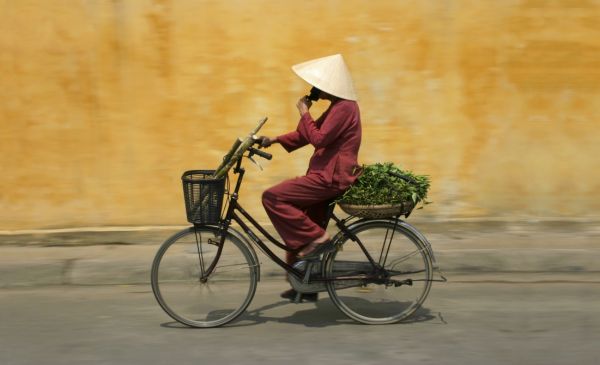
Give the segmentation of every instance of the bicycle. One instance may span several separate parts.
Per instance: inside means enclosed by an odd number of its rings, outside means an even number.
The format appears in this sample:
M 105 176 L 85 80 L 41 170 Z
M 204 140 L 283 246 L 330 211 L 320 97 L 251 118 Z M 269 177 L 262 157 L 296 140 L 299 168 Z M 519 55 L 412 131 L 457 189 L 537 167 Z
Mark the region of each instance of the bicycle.
M 246 220 L 271 243 L 283 250 L 292 250 L 268 233 L 239 203 L 239 191 L 246 171 L 242 166 L 243 156 L 254 162 L 253 155 L 270 160 L 272 155 L 252 146 L 257 143 L 255 134 L 265 122 L 264 117 L 256 129 L 243 141 L 236 141 L 218 169 L 225 172 L 223 177 L 214 179 L 214 170 L 189 170 L 182 176 L 188 221 L 194 225 L 173 235 L 162 244 L 153 261 L 151 273 L 152 290 L 160 306 L 174 320 L 191 327 L 217 327 L 232 321 L 245 311 L 255 295 L 257 283 L 260 279 L 260 265 L 253 244 L 285 271 L 292 286 L 299 293 L 295 301 L 299 302 L 301 293 L 327 292 L 335 305 L 350 318 L 366 324 L 383 324 L 399 322 L 409 317 L 422 305 L 430 290 L 432 281 L 446 281 L 433 279 L 433 271 L 438 270 L 431 245 L 417 229 L 400 219 L 400 215 L 379 219 L 368 219 L 351 216 L 341 219 L 334 214 L 335 203 L 330 204 L 325 228 L 331 219 L 340 230 L 331 239 L 337 249 L 316 260 L 300 261 L 291 266 L 279 258 L 255 233 L 242 218 Z M 228 171 L 234 165 L 233 174 L 238 176 L 235 187 L 231 192 Z M 242 228 L 243 233 L 231 227 L 233 221 Z

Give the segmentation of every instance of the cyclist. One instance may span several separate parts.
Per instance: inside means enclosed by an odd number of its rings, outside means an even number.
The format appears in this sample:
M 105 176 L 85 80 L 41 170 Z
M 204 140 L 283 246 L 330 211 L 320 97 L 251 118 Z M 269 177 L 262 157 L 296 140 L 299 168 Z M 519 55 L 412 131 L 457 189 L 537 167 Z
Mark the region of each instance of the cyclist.
M 287 253 L 286 261 L 291 265 L 298 259 L 312 259 L 334 248 L 329 235 L 325 230 L 327 205 L 334 198 L 342 194 L 355 180 L 359 172 L 357 159 L 361 141 L 361 127 L 360 114 L 351 76 L 341 54 L 336 54 L 295 65 L 291 68 L 301 78 L 313 86 L 310 97 L 304 95 L 296 104 L 301 117 L 296 130 L 274 138 L 261 136 L 261 146 L 267 147 L 279 142 L 289 153 L 310 143 L 315 148 L 306 175 L 283 181 L 263 192 L 262 201 L 265 209 L 275 228 L 286 244 L 295 251 Z M 316 121 L 309 112 L 312 102 L 321 99 L 330 101 L 329 107 Z M 291 299 L 296 297 L 296 292 L 291 288 L 280 295 L 284 298 Z M 317 293 L 301 295 L 303 300 L 317 301 Z

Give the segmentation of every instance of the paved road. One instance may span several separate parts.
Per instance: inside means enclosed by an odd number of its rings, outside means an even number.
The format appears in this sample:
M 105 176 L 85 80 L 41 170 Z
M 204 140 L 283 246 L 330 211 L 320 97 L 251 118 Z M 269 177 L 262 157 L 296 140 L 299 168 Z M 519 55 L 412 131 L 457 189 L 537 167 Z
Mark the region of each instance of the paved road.
M 487 282 L 463 282 L 435 283 L 422 311 L 409 323 L 381 326 L 359 325 L 345 318 L 324 294 L 318 303 L 289 304 L 276 296 L 286 286 L 280 280 L 270 279 L 261 282 L 256 296 L 247 313 L 239 320 L 226 327 L 214 329 L 189 329 L 172 322 L 157 305 L 147 285 L 121 286 L 50 286 L 38 288 L 13 288 L 0 290 L 0 364 L 282 364 L 544 364 L 600 364 L 600 283 L 589 276 L 580 278 L 591 281 L 583 284 L 575 275 L 570 282 L 531 282 L 511 283 L 511 277 L 491 277 Z

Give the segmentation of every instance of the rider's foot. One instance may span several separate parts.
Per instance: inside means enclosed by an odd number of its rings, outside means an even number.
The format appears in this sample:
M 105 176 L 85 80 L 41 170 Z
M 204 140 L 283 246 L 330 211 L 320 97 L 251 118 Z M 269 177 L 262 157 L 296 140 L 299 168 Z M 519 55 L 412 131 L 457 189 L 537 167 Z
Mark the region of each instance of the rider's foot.
M 316 302 L 318 299 L 318 293 L 302 293 L 300 299 L 301 303 L 302 301 L 311 302 Z M 288 300 L 293 301 L 295 300 L 297 295 L 297 291 L 293 289 L 289 289 L 281 293 L 280 296 L 285 299 L 290 299 Z
M 297 254 L 297 257 L 302 260 L 311 259 L 316 259 L 322 254 L 326 253 L 335 249 L 335 245 L 333 244 L 331 240 L 327 240 L 321 243 L 313 242 L 305 246 L 302 251 Z

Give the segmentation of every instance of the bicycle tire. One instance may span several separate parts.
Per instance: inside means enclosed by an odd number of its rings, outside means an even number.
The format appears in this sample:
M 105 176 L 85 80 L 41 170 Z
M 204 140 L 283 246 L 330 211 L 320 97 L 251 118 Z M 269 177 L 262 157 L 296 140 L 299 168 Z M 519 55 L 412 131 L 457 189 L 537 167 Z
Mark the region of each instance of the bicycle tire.
M 219 229 L 213 226 L 189 227 L 173 235 L 162 244 L 153 261 L 151 273 L 151 282 L 154 295 L 162 309 L 173 319 L 188 326 L 204 328 L 221 326 L 233 320 L 245 311 L 255 295 L 259 269 L 257 261 L 251 251 L 239 238 L 228 232 L 215 268 L 205 282 L 201 279 L 201 272 L 208 269 L 218 253 Z
M 419 309 L 430 291 L 433 274 L 433 267 L 429 248 L 413 231 L 410 226 L 401 221 L 373 220 L 366 220 L 353 225 L 348 228 L 362 243 L 378 266 L 371 263 L 359 245 L 346 234 L 341 234 L 336 241 L 339 249 L 324 257 L 323 276 L 328 279 L 327 289 L 333 303 L 347 316 L 359 322 L 367 324 L 384 324 L 395 323 L 407 319 Z M 382 267 L 387 271 L 377 271 L 377 267 Z M 383 243 L 383 238 L 387 240 L 389 248 Z M 383 272 L 387 272 L 389 277 L 385 278 Z

